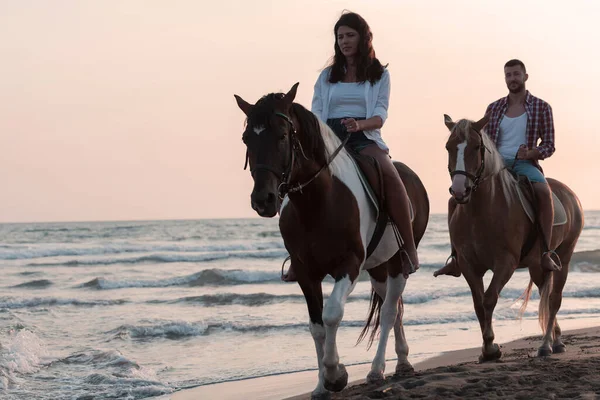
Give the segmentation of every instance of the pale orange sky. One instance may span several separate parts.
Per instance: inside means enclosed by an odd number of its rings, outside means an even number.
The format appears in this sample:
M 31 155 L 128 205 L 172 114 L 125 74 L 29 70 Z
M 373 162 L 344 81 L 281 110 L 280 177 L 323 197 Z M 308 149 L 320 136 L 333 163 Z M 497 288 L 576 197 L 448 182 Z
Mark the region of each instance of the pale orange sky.
M 585 210 L 600 209 L 598 167 L 600 114 L 597 109 L 600 90 L 600 29 L 600 2 L 594 1 L 469 1 L 325 1 L 321 0 L 225 1 L 40 1 L 0 1 L 0 175 L 0 222 L 255 217 L 248 201 L 253 181 L 243 166 L 245 149 L 241 141 L 244 117 L 233 99 L 234 92 L 252 103 L 268 92 L 285 91 L 299 80 L 298 102 L 309 108 L 315 80 L 333 52 L 333 25 L 344 8 L 363 14 L 373 30 L 376 53 L 383 63 L 389 63 L 392 85 L 389 118 L 382 132 L 394 158 L 405 162 L 419 174 L 429 193 L 433 212 L 445 214 L 449 183 L 444 146 L 447 134 L 441 114 L 479 119 L 490 102 L 506 95 L 502 66 L 509 58 L 522 58 L 530 75 L 527 89 L 553 105 L 557 137 L 556 154 L 542 164 L 547 175 L 565 181 L 579 196 Z

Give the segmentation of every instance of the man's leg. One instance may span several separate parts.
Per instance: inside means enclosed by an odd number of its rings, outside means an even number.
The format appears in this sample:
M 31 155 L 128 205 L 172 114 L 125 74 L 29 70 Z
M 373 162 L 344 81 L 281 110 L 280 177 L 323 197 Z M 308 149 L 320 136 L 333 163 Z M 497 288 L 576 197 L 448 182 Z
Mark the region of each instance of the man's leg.
M 538 216 L 543 238 L 543 252 L 541 263 L 543 269 L 553 271 L 557 271 L 562 268 L 554 262 L 549 251 L 552 237 L 552 227 L 554 218 L 554 214 L 552 196 L 550 188 L 548 184 L 544 182 L 535 182 L 533 185 L 537 200 L 538 206 Z
M 454 248 L 452 248 L 450 258 L 448 263 L 442 268 L 434 272 L 434 277 L 441 275 L 450 275 L 456 277 L 460 277 L 461 273 L 459 269 L 456 256 L 456 252 Z M 451 218 L 456 208 L 457 204 L 453 197 L 450 197 L 448 204 L 448 227 L 450 224 Z

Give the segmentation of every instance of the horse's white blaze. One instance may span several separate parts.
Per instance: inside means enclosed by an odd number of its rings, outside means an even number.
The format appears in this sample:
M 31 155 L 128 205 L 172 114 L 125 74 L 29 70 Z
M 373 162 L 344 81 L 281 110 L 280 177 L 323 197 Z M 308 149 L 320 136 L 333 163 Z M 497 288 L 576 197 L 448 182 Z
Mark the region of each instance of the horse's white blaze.
M 254 132 L 258 135 L 265 130 L 265 127 L 263 126 L 255 126 L 253 129 Z
M 456 165 L 455 170 L 460 171 L 465 171 L 465 150 L 467 146 L 467 142 L 465 139 L 465 141 L 457 145 L 457 161 Z
M 466 172 L 465 159 L 465 150 L 467 146 L 467 140 L 457 145 L 457 157 L 455 171 L 461 171 Z M 453 176 L 452 183 L 452 190 L 455 194 L 459 195 L 463 195 L 465 191 L 466 187 L 466 175 L 458 174 Z

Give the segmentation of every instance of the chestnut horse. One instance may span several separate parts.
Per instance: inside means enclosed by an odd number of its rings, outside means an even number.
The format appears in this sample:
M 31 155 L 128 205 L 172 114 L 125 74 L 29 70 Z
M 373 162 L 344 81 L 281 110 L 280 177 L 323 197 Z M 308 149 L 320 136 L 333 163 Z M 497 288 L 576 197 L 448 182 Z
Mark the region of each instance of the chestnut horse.
M 525 310 L 534 282 L 540 291 L 539 320 L 543 333 L 542 343 L 538 350 L 538 357 L 566 351 L 556 317 L 562 301 L 562 293 L 569 270 L 569 263 L 583 226 L 583 212 L 577 196 L 565 184 L 553 179 L 548 179 L 551 190 L 562 201 L 566 214 L 566 223 L 553 227 L 550 249 L 554 249 L 562 262 L 562 270 L 552 272 L 541 268 L 542 243 L 535 226 L 529 219 L 520 202 L 517 191 L 517 181 L 505 167 L 504 162 L 495 145 L 482 129 L 486 122 L 485 118 L 477 122 L 462 119 L 455 123 L 445 114 L 445 123 L 451 133 L 446 145 L 453 186 L 460 185 L 460 192 L 467 194 L 459 199 L 454 196 L 451 200 L 459 203 L 449 217 L 449 231 L 452 247 L 456 249 L 458 265 L 471 290 L 475 311 L 481 327 L 483 339 L 481 361 L 498 359 L 502 355 L 496 343 L 492 324 L 492 317 L 500 292 L 518 267 L 529 268 L 530 282 L 524 294 L 524 302 L 521 313 Z M 487 270 L 493 270 L 493 277 L 488 287 L 484 292 L 483 277 Z
M 378 246 L 367 259 L 367 247 L 376 227 L 376 212 L 361 182 L 356 164 L 333 131 L 312 113 L 294 101 L 298 83 L 286 94 L 270 94 L 263 97 L 253 106 L 236 95 L 237 104 L 247 117 L 243 140 L 247 147 L 247 156 L 254 184 L 251 196 L 251 206 L 261 217 L 273 217 L 279 212 L 279 228 L 306 301 L 310 320 L 309 326 L 316 348 L 319 373 L 319 382 L 312 394 L 312 398 L 328 398 L 331 391 L 341 391 L 347 384 L 348 375 L 339 359 L 336 343 L 336 333 L 343 317 L 346 300 L 354 288 L 361 270 L 369 270 L 373 290 L 370 313 L 362 337 L 373 323 L 372 340 L 376 329 L 380 327 L 380 338 L 368 380 L 382 380 L 385 366 L 385 352 L 390 330 L 394 327 L 395 347 L 398 358 L 397 373 L 412 369 L 407 359 L 408 349 L 402 325 L 402 293 L 407 282 L 403 275 L 398 242 L 389 224 Z M 413 225 L 415 241 L 419 242 L 425 231 L 429 216 L 429 203 L 426 191 L 417 175 L 402 163 L 395 163 L 396 167 L 406 186 L 414 211 Z M 323 307 L 322 281 L 328 274 L 336 280 L 331 294 Z

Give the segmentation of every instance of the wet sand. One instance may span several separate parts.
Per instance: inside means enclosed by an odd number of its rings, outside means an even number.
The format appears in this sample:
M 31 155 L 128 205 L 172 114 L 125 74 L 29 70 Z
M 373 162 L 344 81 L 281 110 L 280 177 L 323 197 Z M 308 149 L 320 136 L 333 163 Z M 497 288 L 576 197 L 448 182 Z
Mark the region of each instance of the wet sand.
M 567 352 L 546 358 L 536 358 L 537 348 L 541 342 L 541 336 L 526 337 L 501 345 L 503 355 L 501 361 L 480 364 L 477 360 L 480 353 L 479 347 L 448 352 L 415 365 L 415 373 L 403 376 L 387 375 L 385 380 L 379 383 L 367 384 L 364 379 L 352 381 L 344 391 L 332 395 L 332 399 L 350 399 L 354 400 L 381 399 L 471 399 L 479 398 L 494 399 L 600 399 L 600 326 L 563 332 L 563 340 L 567 347 Z M 254 400 L 280 399 L 297 400 L 310 399 L 310 391 L 316 384 L 316 370 L 278 375 L 205 386 L 184 390 L 157 399 L 164 400 L 181 400 L 250 398 Z M 347 367 L 350 377 L 366 376 L 370 368 L 368 364 Z M 386 371 L 394 371 L 395 362 L 389 361 L 386 367 Z

